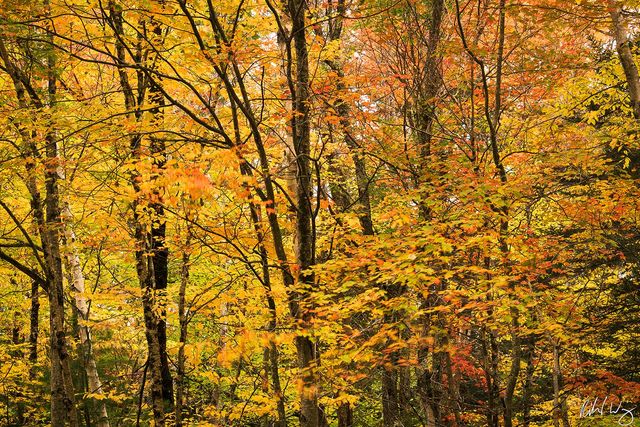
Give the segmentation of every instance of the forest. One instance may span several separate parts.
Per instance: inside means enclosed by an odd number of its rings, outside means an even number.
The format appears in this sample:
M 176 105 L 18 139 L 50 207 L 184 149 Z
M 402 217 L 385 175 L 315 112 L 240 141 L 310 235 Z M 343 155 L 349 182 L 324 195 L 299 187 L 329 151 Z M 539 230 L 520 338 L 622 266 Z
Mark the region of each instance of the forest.
M 106 427 L 127 426 L 368 427 L 568 427 L 640 425 L 640 30 L 640 0 L 0 0 L 0 426 Z

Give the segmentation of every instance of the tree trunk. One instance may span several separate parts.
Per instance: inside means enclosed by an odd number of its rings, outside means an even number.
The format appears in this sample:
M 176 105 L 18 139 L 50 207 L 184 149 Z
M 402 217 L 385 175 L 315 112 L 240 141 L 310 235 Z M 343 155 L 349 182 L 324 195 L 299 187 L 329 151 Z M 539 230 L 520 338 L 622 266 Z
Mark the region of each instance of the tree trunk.
M 93 352 L 90 327 L 88 327 L 90 303 L 86 295 L 85 280 L 77 250 L 74 245 L 76 237 L 71 225 L 63 222 L 63 238 L 66 249 L 66 265 L 71 281 L 71 290 L 75 303 L 75 308 L 79 318 L 78 333 L 82 355 L 81 359 L 82 365 L 86 373 L 88 392 L 92 394 L 103 395 L 102 385 L 99 376 Z M 109 420 L 105 400 L 100 398 L 95 401 L 97 408 L 97 419 L 95 425 L 99 427 L 109 427 Z M 65 219 L 70 220 L 72 216 L 68 203 L 65 203 L 62 214 Z
M 397 376 L 398 372 L 397 367 L 393 366 L 383 367 L 382 376 L 382 405 L 383 425 L 386 427 L 395 427 L 400 425 L 400 411 L 398 397 L 399 392 L 397 382 Z M 390 362 L 393 364 L 394 360 Z
M 284 402 L 284 395 L 281 384 L 279 369 L 279 354 L 275 339 L 278 324 L 276 304 L 272 291 L 271 282 L 271 274 L 269 268 L 269 256 L 265 241 L 265 236 L 262 221 L 262 211 L 260 206 L 249 199 L 249 207 L 251 219 L 258 243 L 261 269 L 261 277 L 258 277 L 263 286 L 269 312 L 269 318 L 267 329 L 272 336 L 265 351 L 266 375 L 271 377 L 271 384 L 276 401 L 277 415 L 274 425 L 276 427 L 286 427 L 287 423 Z M 237 118 L 237 103 L 233 99 L 231 103 L 234 122 L 235 143 L 239 146 L 241 142 L 240 130 Z M 241 159 L 240 170 L 241 174 L 249 177 L 253 175 L 251 167 L 244 159 Z M 242 186 L 251 194 L 252 190 L 245 181 Z M 283 270 L 285 286 L 289 276 Z
M 351 407 L 348 403 L 342 403 L 338 408 L 337 413 L 338 423 L 338 427 L 353 427 L 353 411 Z
M 432 213 L 427 200 L 431 178 L 428 174 L 434 170 L 434 151 L 432 146 L 433 132 L 433 125 L 436 120 L 436 110 L 435 99 L 442 86 L 442 56 L 438 51 L 442 34 L 442 21 L 445 11 L 444 0 L 434 0 L 431 6 L 428 36 L 424 46 L 426 57 L 423 65 L 422 80 L 418 80 L 414 101 L 414 120 L 416 124 L 416 136 L 418 151 L 418 166 L 415 170 L 414 183 L 419 191 L 419 218 L 422 223 L 431 221 Z M 436 334 L 433 348 L 441 348 L 429 358 L 429 348 L 425 345 L 420 350 L 417 391 L 428 427 L 440 425 L 444 411 L 443 402 L 448 394 L 447 387 L 443 382 L 447 358 L 442 350 L 448 340 L 445 333 Z M 445 322 L 440 316 L 434 317 L 427 314 L 423 320 L 424 325 L 421 332 L 424 337 L 431 335 L 432 323 L 436 323 L 435 328 L 448 331 Z M 428 298 L 423 298 L 421 305 L 428 310 L 437 304 L 437 292 L 444 289 L 444 283 L 441 287 L 430 289 Z
M 75 402 L 74 388 L 72 379 L 65 326 L 63 275 L 60 247 L 60 237 L 61 215 L 58 183 L 60 172 L 57 142 L 54 123 L 49 121 L 45 139 L 46 147 L 45 184 L 46 194 L 45 198 L 46 214 L 45 232 L 48 250 L 45 256 L 49 286 L 51 366 L 51 422 L 53 427 L 64 426 L 67 421 L 71 427 L 78 426 L 78 420 Z M 50 115 L 56 103 L 56 60 L 53 48 L 47 51 L 48 104 Z M 49 8 L 47 1 L 45 7 Z
M 142 300 L 148 355 L 147 369 L 149 373 L 152 403 L 155 426 L 165 426 L 165 413 L 173 411 L 173 384 L 166 349 L 166 293 L 168 274 L 168 251 L 165 244 L 166 230 L 161 189 L 156 188 L 150 196 L 141 193 L 141 175 L 135 169 L 131 174 L 131 184 L 138 196 L 132 204 L 134 235 L 136 246 L 135 254 L 137 275 L 142 291 Z M 158 50 L 163 42 L 162 25 L 152 16 L 149 23 L 150 32 L 147 41 L 140 38 L 135 60 L 140 68 L 136 70 L 138 79 L 137 94 L 131 85 L 125 64 L 128 50 L 122 41 L 124 37 L 124 21 L 121 7 L 110 0 L 108 4 L 110 26 L 116 35 L 116 66 L 127 113 L 132 119 L 141 120 L 143 116 L 140 110 L 147 89 L 151 123 L 156 129 L 161 129 L 163 118 L 164 98 L 160 85 L 160 77 L 152 75 L 157 64 Z M 163 138 L 155 136 L 149 138 L 150 142 L 148 160 L 152 163 L 154 171 L 150 178 L 153 182 L 162 174 L 166 163 L 166 146 Z M 143 136 L 134 133 L 130 138 L 130 148 L 133 158 L 137 161 L 143 161 Z M 146 46 L 147 52 L 143 54 L 143 40 L 152 45 Z M 160 7 L 164 7 L 164 0 L 154 0 Z M 150 231 L 146 230 L 149 220 L 151 224 Z M 145 57 L 145 65 L 139 62 Z M 139 22 L 142 27 L 147 23 Z
M 161 189 L 155 189 L 153 195 L 153 201 L 149 204 L 156 222 L 151 229 L 150 243 L 153 255 L 152 259 L 155 291 L 159 298 L 160 308 L 160 314 L 157 325 L 157 332 L 160 351 L 160 358 L 163 398 L 169 411 L 173 405 L 173 385 L 166 347 L 167 340 L 166 329 L 166 293 L 168 282 L 168 250 L 165 244 L 166 232 L 165 216 Z M 165 105 L 164 97 L 159 86 L 159 82 L 154 80 L 149 86 L 149 103 L 151 107 L 152 123 L 156 129 L 161 129 L 164 118 L 163 109 Z M 162 137 L 150 136 L 150 156 L 156 172 L 153 179 L 162 174 L 166 164 L 166 143 Z M 151 23 L 153 35 L 153 43 L 157 50 L 162 44 L 162 27 L 158 21 L 152 18 Z M 164 0 L 158 0 L 159 4 L 164 5 Z M 150 63 L 156 63 L 155 59 L 150 58 Z
M 554 422 L 554 427 L 559 427 L 561 421 L 563 426 L 564 427 L 570 427 L 568 416 L 568 412 L 565 398 L 561 395 L 563 384 L 560 361 L 559 345 L 557 340 L 554 340 L 553 349 L 553 378 L 554 400 L 553 418 Z
M 447 385 L 448 389 L 447 391 L 448 403 L 447 408 L 450 413 L 453 413 L 453 420 L 452 427 L 458 427 L 462 425 L 462 421 L 460 411 L 460 404 L 459 381 L 457 374 L 454 373 L 451 358 L 449 352 L 444 352 L 445 362 L 445 366 L 447 378 Z
M 42 201 L 36 177 L 37 172 L 35 159 L 41 159 L 40 151 L 32 137 L 32 132 L 23 127 L 18 127 L 23 143 L 26 172 L 25 183 L 30 195 L 33 215 L 39 231 L 44 259 L 41 265 L 45 274 L 44 286 L 48 292 L 50 332 L 51 390 L 51 426 L 62 427 L 68 422 L 71 427 L 77 426 L 78 422 L 64 322 L 65 321 L 62 264 L 60 252 L 60 210 L 58 186 L 59 174 L 59 162 L 54 123 L 49 118 L 45 135 L 45 151 L 46 161 L 44 170 L 45 188 L 45 199 Z M 25 109 L 34 107 L 44 114 L 51 114 L 56 101 L 56 58 L 52 48 L 46 51 L 47 91 L 47 98 L 44 102 L 32 87 L 28 76 L 12 62 L 2 38 L 0 36 L 0 56 L 4 63 L 4 67 L 12 80 L 19 105 Z M 49 46 L 53 46 L 53 36 L 49 35 Z M 49 5 L 46 0 L 44 6 L 48 13 Z M 24 93 L 29 89 L 29 101 Z M 37 342 L 37 332 L 32 328 Z M 32 315 L 36 312 L 32 306 Z
M 179 339 L 180 345 L 178 353 L 176 380 L 176 403 L 175 408 L 176 426 L 179 427 L 183 425 L 183 410 L 186 380 L 185 382 L 185 346 L 187 342 L 189 318 L 186 309 L 186 291 L 189 280 L 190 258 L 189 247 L 191 243 L 191 231 L 189 225 L 187 225 L 187 237 L 185 243 L 185 248 L 183 252 L 178 305 L 178 313 L 180 330 L 179 335 Z
M 629 95 L 634 118 L 640 119 L 640 80 L 637 66 L 635 62 L 631 48 L 632 41 L 629 39 L 628 28 L 621 15 L 621 10 L 614 0 L 607 0 L 607 5 L 612 21 L 613 33 L 616 43 L 616 49 L 622 66 L 624 71 L 627 83 L 627 90 Z
M 261 223 L 259 207 L 255 204 L 251 202 L 250 204 L 251 216 L 258 239 L 262 270 L 262 280 L 266 295 L 267 305 L 269 310 L 270 318 L 267 327 L 268 331 L 273 335 L 268 345 L 267 354 L 269 370 L 269 374 L 271 378 L 271 383 L 277 404 L 277 418 L 275 422 L 275 427 L 286 427 L 286 413 L 284 403 L 284 396 L 280 381 L 279 366 L 279 356 L 277 347 L 275 341 L 275 336 L 277 329 L 277 317 L 276 304 L 272 292 L 269 268 L 269 263 L 267 250 L 264 244 L 264 236 Z
M 296 261 L 298 272 L 298 283 L 305 287 L 314 285 L 314 277 L 308 270 L 314 263 L 315 244 L 312 223 L 313 212 L 311 202 L 312 193 L 311 188 L 312 183 L 310 161 L 309 84 L 309 71 L 306 35 L 306 2 L 302 0 L 289 0 L 288 9 L 292 23 L 292 33 L 295 51 L 295 75 L 294 80 L 292 132 L 294 150 L 296 157 L 296 198 Z M 301 371 L 303 389 L 301 394 L 300 423 L 301 427 L 317 427 L 323 425 L 324 416 L 318 404 L 318 393 L 315 375 L 317 356 L 314 343 L 309 336 L 299 335 L 295 340 L 298 358 L 298 364 Z M 308 309 L 304 303 L 307 291 L 297 290 L 298 298 L 301 302 L 295 315 L 300 327 L 304 329 L 310 320 Z
M 30 317 L 29 340 L 29 360 L 33 366 L 37 363 L 38 349 L 39 321 L 39 310 L 40 306 L 39 297 L 39 286 L 36 280 L 32 280 L 31 285 L 30 299 L 31 299 Z M 31 378 L 33 375 L 33 369 L 31 372 Z
M 533 376 L 535 369 L 534 361 L 535 343 L 535 337 L 533 336 L 527 337 L 525 360 L 526 358 L 525 383 L 523 389 L 522 400 L 523 398 L 523 427 L 529 427 L 531 422 L 531 412 L 532 402 L 531 402 L 533 387 Z
M 498 411 L 499 389 L 497 367 L 498 369 L 496 350 L 497 352 L 497 343 L 493 332 L 485 327 L 481 327 L 481 336 L 480 340 L 482 348 L 484 378 L 486 383 L 487 391 L 486 422 L 488 427 L 498 427 L 499 422 Z
M 340 120 L 340 131 L 343 136 L 343 141 L 349 150 L 354 167 L 353 173 L 355 177 L 357 192 L 355 207 L 363 235 L 370 236 L 375 235 L 371 211 L 370 180 L 367 173 L 363 147 L 360 147 L 352 132 L 351 119 L 351 109 L 348 103 L 342 99 L 342 94 L 347 94 L 348 90 L 344 81 L 344 73 L 341 59 L 335 60 L 326 59 L 325 64 L 337 74 L 336 90 L 340 96 L 334 104 Z M 341 213 L 348 212 L 352 204 L 348 190 L 340 184 L 348 181 L 348 174 L 343 169 L 336 166 L 334 160 L 339 154 L 334 152 L 330 157 L 329 162 L 330 172 L 335 175 L 337 183 L 330 183 L 331 195 L 337 207 Z M 339 41 L 342 37 L 343 22 L 346 12 L 345 0 L 338 0 L 335 16 L 331 17 L 328 23 L 327 37 L 329 41 Z M 349 402 L 342 402 L 337 410 L 338 422 L 339 427 L 348 427 L 353 425 L 353 409 Z
M 513 320 L 514 328 L 512 335 L 512 340 L 511 365 L 509 375 L 508 374 L 504 400 L 504 413 L 503 415 L 505 427 L 513 427 L 513 399 L 520 371 L 521 357 L 520 339 L 517 333 L 518 324 L 516 316 Z M 517 313 L 512 314 L 517 316 Z
M 51 413 L 53 427 L 64 426 L 67 420 L 71 426 L 77 426 L 77 416 L 66 334 L 64 322 L 64 298 L 62 264 L 59 240 L 60 215 L 57 178 L 57 169 L 50 166 L 46 168 L 46 191 L 45 203 L 47 210 L 46 217 L 45 232 L 48 243 L 48 250 L 45 256 L 48 269 L 48 280 L 50 317 L 51 387 Z M 50 162 L 55 164 L 58 160 L 56 142 L 53 136 L 47 136 L 47 157 Z
M 168 250 L 165 243 L 166 233 L 165 215 L 162 197 L 163 192 L 161 188 L 153 188 L 151 195 L 140 195 L 143 199 L 138 200 L 134 210 L 139 206 L 146 206 L 151 216 L 143 219 L 136 213 L 134 217 L 136 221 L 136 239 L 140 247 L 136 254 L 139 280 L 144 292 L 143 305 L 147 343 L 149 350 L 149 368 L 155 421 L 157 425 L 165 425 L 164 415 L 173 411 L 173 382 L 170 370 L 166 345 L 167 341 L 166 328 L 166 293 L 168 282 Z M 148 75 L 148 106 L 151 117 L 150 124 L 156 129 L 163 129 L 165 99 L 160 86 L 160 77 Z M 154 182 L 162 175 L 166 164 L 166 144 L 163 138 L 154 134 L 149 139 L 149 152 L 148 161 L 152 163 L 153 171 L 150 179 Z M 157 66 L 158 52 L 163 42 L 163 33 L 161 23 L 152 15 L 149 21 L 150 32 L 147 62 L 152 69 Z M 134 156 L 140 158 L 142 147 L 138 145 L 132 145 Z M 134 188 L 141 193 L 137 175 L 134 179 Z M 152 221 L 150 232 L 143 222 Z M 157 4 L 164 8 L 164 0 L 156 0 Z M 142 138 L 133 138 L 137 144 L 142 144 Z

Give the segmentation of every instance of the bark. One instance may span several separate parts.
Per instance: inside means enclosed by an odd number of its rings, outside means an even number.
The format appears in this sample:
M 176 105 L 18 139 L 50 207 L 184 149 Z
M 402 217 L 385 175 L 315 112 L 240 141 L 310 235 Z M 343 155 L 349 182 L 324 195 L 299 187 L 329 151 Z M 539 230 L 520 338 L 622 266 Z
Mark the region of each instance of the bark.
M 481 327 L 481 336 L 480 340 L 482 351 L 482 360 L 485 383 L 488 391 L 487 395 L 486 416 L 486 423 L 488 427 L 498 427 L 499 423 L 499 410 L 498 406 L 499 400 L 499 391 L 500 389 L 497 370 L 498 366 L 497 344 L 494 332 L 485 327 Z
M 436 120 L 436 109 L 435 100 L 442 87 L 441 63 L 442 57 L 438 50 L 442 36 L 442 21 L 445 11 L 444 0 L 436 0 L 432 3 L 428 34 L 425 46 L 425 61 L 420 72 L 421 77 L 417 82 L 414 101 L 414 118 L 418 151 L 418 166 L 414 177 L 415 185 L 420 193 L 419 211 L 420 221 L 425 223 L 431 220 L 432 213 L 426 198 L 431 179 L 429 173 L 434 170 L 433 127 Z M 429 427 L 441 424 L 445 409 L 444 401 L 449 400 L 444 378 L 448 356 L 445 349 L 448 338 L 445 333 L 440 333 L 435 336 L 434 347 L 440 349 L 429 357 L 429 347 L 423 346 L 419 351 L 419 358 L 421 365 L 417 370 L 418 382 L 417 394 L 426 419 L 426 423 Z M 432 325 L 441 330 L 447 330 L 445 322 L 441 316 L 424 315 L 422 333 L 425 337 L 431 335 Z M 430 289 L 430 295 L 420 303 L 427 310 L 437 304 L 437 292 L 444 290 L 444 283 L 441 287 Z
M 353 416 L 353 411 L 350 404 L 346 403 L 347 404 L 341 404 L 338 408 L 337 413 L 338 423 L 338 427 L 351 427 L 354 425 Z
M 419 358 L 424 366 L 420 366 L 417 370 L 417 393 L 425 419 L 426 427 L 434 427 L 439 424 L 441 419 L 440 390 L 437 390 L 439 382 L 438 378 L 441 378 L 438 365 L 435 361 L 430 368 L 428 358 L 429 351 L 426 347 L 419 350 Z
M 180 330 L 179 335 L 179 341 L 180 345 L 178 353 L 176 379 L 176 403 L 175 408 L 176 426 L 179 427 L 183 425 L 182 419 L 183 413 L 185 382 L 185 346 L 187 342 L 188 330 L 188 315 L 186 311 L 186 291 L 189 280 L 189 275 L 190 257 L 189 248 L 191 240 L 191 236 L 189 226 L 187 226 L 187 238 L 185 242 L 185 248 L 183 252 L 178 305 L 178 313 Z
M 281 385 L 279 371 L 279 356 L 277 347 L 275 341 L 275 336 L 277 328 L 277 317 L 276 304 L 272 292 L 267 248 L 264 243 L 264 234 L 262 228 L 260 211 L 259 206 L 252 202 L 250 204 L 251 217 L 258 240 L 262 271 L 262 283 L 265 291 L 270 317 L 267 329 L 273 336 L 269 343 L 267 350 L 267 354 L 269 370 L 274 396 L 277 402 L 277 418 L 274 425 L 276 427 L 286 427 L 286 413 L 284 403 L 284 394 Z M 245 167 L 245 171 L 250 170 Z
M 529 427 L 531 422 L 531 411 L 532 403 L 531 401 L 533 389 L 533 376 L 535 369 L 534 361 L 535 343 L 536 342 L 535 337 L 531 336 L 527 339 L 525 358 L 526 362 L 525 379 L 525 384 L 524 384 L 522 397 L 523 401 L 523 427 Z
M 423 80 L 419 82 L 416 92 L 415 107 L 415 120 L 420 160 L 418 173 L 427 173 L 430 169 L 432 151 L 433 124 L 436 118 L 436 112 L 435 99 L 442 87 L 442 81 L 441 68 L 442 56 L 438 51 L 442 36 L 441 32 L 442 20 L 445 10 L 444 0 L 435 0 L 432 6 L 429 30 L 426 46 L 426 59 L 424 65 L 424 73 Z M 422 216 L 426 218 L 430 217 L 429 210 L 423 207 Z M 418 177 L 417 182 L 423 181 L 425 177 Z
M 560 392 L 559 375 L 559 366 L 557 346 L 554 342 L 553 347 L 553 423 L 554 427 L 559 427 L 560 423 L 560 407 L 559 396 Z
M 39 285 L 34 279 L 31 283 L 31 290 L 30 297 L 31 301 L 30 316 L 29 339 L 29 360 L 33 366 L 37 363 L 38 353 L 39 318 L 39 310 L 40 306 L 39 297 Z M 33 371 L 31 371 L 31 377 L 33 377 Z
M 487 412 L 487 425 L 490 427 L 498 427 L 499 419 L 498 415 L 499 411 L 499 397 L 498 393 L 499 389 L 499 384 L 497 381 L 497 364 L 493 362 L 497 361 L 497 356 L 495 353 L 496 346 L 494 344 L 495 340 L 491 331 L 488 331 L 489 339 L 489 349 L 486 355 L 487 360 L 485 362 L 485 377 L 487 380 L 488 389 Z
M 46 212 L 44 233 L 46 237 L 48 250 L 45 256 L 49 286 L 51 366 L 51 422 L 53 427 L 63 426 L 68 422 L 71 427 L 78 426 L 78 420 L 66 333 L 65 324 L 64 299 L 62 263 L 60 244 L 61 235 L 60 231 L 61 223 L 60 194 L 58 182 L 60 178 L 59 156 L 54 122 L 49 120 L 45 141 L 46 160 L 44 173 L 45 181 L 45 202 Z M 56 101 L 57 80 L 56 75 L 56 59 L 54 51 L 51 47 L 47 53 L 47 78 L 48 114 L 52 114 Z M 51 44 L 53 46 L 52 36 L 49 36 Z M 44 5 L 48 10 L 48 1 Z
M 75 309 L 79 319 L 78 334 L 82 356 L 81 361 L 86 374 L 88 392 L 92 394 L 103 395 L 102 387 L 93 352 L 93 347 L 90 328 L 88 324 L 89 320 L 90 302 L 86 295 L 85 279 L 77 250 L 74 246 L 76 237 L 71 225 L 63 222 L 62 226 L 63 232 L 63 240 L 66 247 L 65 255 L 67 268 L 71 281 L 71 290 L 75 304 Z M 110 427 L 105 399 L 97 399 L 95 403 L 97 410 L 97 419 L 95 423 L 96 427 Z M 65 204 L 62 213 L 63 217 L 68 220 L 72 218 L 69 205 Z
M 141 239 L 144 249 L 136 249 L 136 262 L 137 272 L 140 283 L 143 288 L 143 294 L 142 298 L 145 327 L 145 336 L 147 341 L 148 353 L 148 371 L 149 371 L 152 406 L 155 425 L 159 427 L 165 425 L 165 415 L 167 411 L 163 394 L 162 383 L 161 346 L 159 340 L 158 332 L 159 318 L 156 314 L 157 311 L 158 295 L 155 290 L 153 272 L 153 262 L 148 255 L 145 254 L 145 249 L 151 246 L 145 238 L 145 234 L 140 225 L 137 225 L 135 233 L 139 243 Z
M 52 427 L 63 426 L 68 422 L 72 427 L 78 425 L 77 415 L 65 326 L 62 262 L 60 248 L 60 214 L 58 180 L 58 161 L 57 142 L 51 131 L 46 138 L 47 167 L 45 169 L 45 180 L 46 194 L 45 198 L 46 214 L 45 232 L 48 248 L 45 258 L 48 269 L 48 279 L 50 314 L 51 384 L 51 417 Z M 50 87 L 50 95 L 55 94 L 55 90 Z
M 392 358 L 390 366 L 384 367 L 382 374 L 382 401 L 383 423 L 384 427 L 395 427 L 401 425 L 400 414 L 398 382 L 397 380 L 398 372 L 397 368 L 393 365 L 395 361 Z
M 355 177 L 357 192 L 355 207 L 363 235 L 371 237 L 375 234 L 371 212 L 370 179 L 367 173 L 363 147 L 360 147 L 352 132 L 351 119 L 352 112 L 349 104 L 340 97 L 336 100 L 334 107 L 340 119 L 340 131 L 343 136 L 343 142 L 349 150 L 353 164 L 353 173 Z M 340 153 L 332 153 L 329 160 L 330 171 L 335 178 L 330 187 L 332 197 L 339 212 L 343 213 L 348 212 L 352 205 L 348 190 L 339 183 L 347 183 L 349 179 L 348 172 L 334 164 Z M 346 11 L 345 0 L 338 0 L 335 15 L 328 22 L 327 37 L 329 41 L 339 41 L 342 37 L 343 22 Z M 344 82 L 344 73 L 342 63 L 338 60 L 325 60 L 325 64 L 337 75 L 336 89 L 339 94 L 345 94 L 349 91 Z M 353 409 L 349 402 L 344 402 L 338 407 L 337 414 L 339 427 L 348 427 L 353 425 Z
M 559 427 L 561 421 L 563 427 L 570 427 L 568 416 L 568 412 L 565 398 L 561 395 L 563 384 L 560 361 L 560 354 L 558 341 L 553 343 L 553 378 L 554 402 L 553 417 L 554 427 Z
M 453 413 L 453 427 L 457 427 L 462 425 L 460 402 L 459 381 L 458 374 L 454 373 L 450 355 L 447 351 L 444 355 L 445 357 L 445 366 L 447 378 L 447 385 L 448 389 L 447 391 L 448 403 L 447 408 L 450 413 Z
M 173 411 L 173 382 L 170 370 L 166 348 L 166 293 L 168 273 L 168 251 L 165 245 L 166 229 L 161 189 L 157 188 L 149 195 L 142 194 L 140 184 L 141 176 L 136 170 L 131 173 L 132 186 L 138 195 L 132 204 L 134 235 L 136 246 L 135 254 L 137 275 L 142 291 L 142 302 L 148 353 L 148 372 L 154 420 L 156 426 L 165 426 L 165 413 Z M 153 17 L 147 22 L 139 22 L 141 27 L 149 26 L 148 40 L 141 39 L 143 32 L 139 33 L 139 42 L 133 60 L 140 68 L 136 69 L 138 84 L 136 91 L 131 86 L 127 72 L 127 65 L 122 10 L 111 0 L 108 4 L 109 24 L 116 38 L 116 65 L 127 112 L 138 121 L 142 119 L 140 108 L 148 89 L 147 98 L 152 125 L 156 128 L 161 129 L 163 118 L 164 96 L 159 82 L 152 74 L 154 68 L 157 64 L 158 52 L 162 45 L 162 25 Z M 141 135 L 134 134 L 129 137 L 132 157 L 137 161 L 151 160 L 154 172 L 150 178 L 154 182 L 162 174 L 166 163 L 166 143 L 161 137 L 153 136 L 149 138 L 148 158 L 144 158 L 143 139 Z M 149 44 L 144 55 L 142 51 L 145 42 Z M 162 8 L 164 0 L 155 0 Z M 151 220 L 150 232 L 146 227 Z M 139 62 L 145 58 L 145 65 Z
M 501 89 L 505 36 L 505 0 L 501 0 L 499 4 L 499 38 L 498 43 L 495 100 L 493 119 L 493 129 L 490 140 L 493 162 L 503 185 L 507 183 L 506 171 L 499 152 L 497 137 L 497 133 L 500 124 L 501 106 Z M 503 415 L 505 427 L 513 427 L 513 400 L 521 365 L 521 347 L 520 338 L 518 334 L 519 326 L 518 318 L 519 314 L 516 308 L 511 308 L 512 323 L 511 354 L 511 366 L 506 385 L 505 395 L 503 401 L 504 411 Z M 507 200 L 503 200 L 503 207 L 497 209 L 500 213 L 499 246 L 507 264 L 508 262 L 509 247 L 506 240 L 509 229 L 509 209 Z M 510 291 L 515 298 L 515 288 L 512 282 L 508 285 Z
M 292 133 L 294 152 L 296 156 L 296 230 L 297 243 L 296 248 L 296 261 L 298 272 L 298 284 L 313 287 L 315 278 L 307 270 L 314 265 L 315 236 L 312 225 L 313 214 L 311 202 L 312 193 L 311 188 L 312 183 L 310 159 L 309 86 L 309 70 L 306 31 L 306 2 L 302 0 L 288 0 L 288 10 L 292 23 L 291 33 L 293 38 L 295 54 L 295 72 L 291 82 L 294 88 L 292 101 L 293 106 Z M 318 359 L 314 343 L 309 336 L 298 335 L 295 340 L 299 367 L 301 371 L 303 390 L 301 394 L 300 425 L 304 427 L 317 427 L 324 424 L 324 415 L 318 404 L 318 391 L 314 372 Z M 310 319 L 310 314 L 304 304 L 307 291 L 297 290 L 297 298 L 304 303 L 298 306 L 298 310 L 294 316 L 298 321 L 300 328 L 305 329 Z
M 58 184 L 59 176 L 57 143 L 53 123 L 49 121 L 45 139 L 45 151 L 46 161 L 44 174 L 45 184 L 45 198 L 42 200 L 36 177 L 36 159 L 42 159 L 33 137 L 32 131 L 18 125 L 18 131 L 23 141 L 23 150 L 21 154 L 25 159 L 26 174 L 25 183 L 30 195 L 33 215 L 40 235 L 44 259 L 41 264 L 45 274 L 44 287 L 48 294 L 49 303 L 51 382 L 51 425 L 55 427 L 64 426 L 66 422 L 73 427 L 78 423 L 65 328 L 62 263 L 60 252 L 60 214 Z M 34 89 L 30 80 L 13 62 L 4 43 L 4 37 L 0 35 L 0 56 L 4 63 L 4 67 L 12 80 L 19 105 L 24 109 L 35 108 L 39 113 L 50 114 L 56 98 L 56 75 L 55 70 L 56 60 L 52 48 L 46 52 L 47 79 L 47 101 L 43 101 Z
M 153 213 L 154 225 L 151 230 L 150 241 L 151 245 L 155 292 L 159 298 L 157 301 L 160 306 L 160 315 L 157 321 L 157 330 L 160 358 L 163 399 L 168 411 L 173 408 L 173 383 L 171 375 L 166 347 L 167 342 L 166 323 L 166 291 L 168 283 L 168 250 L 165 244 L 166 233 L 165 214 L 162 199 L 162 189 L 156 188 L 152 196 L 152 200 L 149 205 Z M 156 129 L 161 129 L 164 117 L 163 109 L 165 105 L 165 101 L 162 91 L 159 86 L 160 82 L 154 79 L 150 84 L 149 91 L 149 103 L 151 107 L 152 123 Z M 166 164 L 166 143 L 162 137 L 150 136 L 150 156 L 156 172 L 152 179 L 158 177 L 162 174 Z M 153 35 L 152 44 L 152 49 L 159 49 L 162 45 L 162 25 L 153 18 L 150 23 Z M 155 55 L 150 55 L 150 64 L 156 63 Z M 158 0 L 159 5 L 164 5 L 164 0 Z
M 513 400 L 515 391 L 520 370 L 521 357 L 520 342 L 516 332 L 514 332 L 512 338 L 512 355 L 511 366 L 507 381 L 504 400 L 504 427 L 513 427 L 513 415 L 514 417 Z
M 618 56 L 624 71 L 627 84 L 627 90 L 629 95 L 634 117 L 636 119 L 640 119 L 640 79 L 638 69 L 634 59 L 631 47 L 632 41 L 629 37 L 627 24 L 621 15 L 621 9 L 614 0 L 607 0 L 607 4 L 612 22 L 612 27 L 613 33 L 616 43 L 616 48 Z
M 17 345 L 18 345 L 22 342 L 20 334 L 20 323 L 19 319 L 21 312 L 19 311 L 14 311 L 12 326 L 11 336 L 11 340 L 12 344 Z M 21 354 L 21 350 L 17 353 L 18 357 Z
M 497 340 L 497 332 L 491 331 L 489 333 L 490 337 L 491 357 L 491 368 L 490 372 L 492 379 L 490 393 L 492 404 L 489 409 L 492 421 L 491 422 L 491 426 L 495 427 L 499 427 L 500 399 L 500 390 L 499 361 L 500 355 Z

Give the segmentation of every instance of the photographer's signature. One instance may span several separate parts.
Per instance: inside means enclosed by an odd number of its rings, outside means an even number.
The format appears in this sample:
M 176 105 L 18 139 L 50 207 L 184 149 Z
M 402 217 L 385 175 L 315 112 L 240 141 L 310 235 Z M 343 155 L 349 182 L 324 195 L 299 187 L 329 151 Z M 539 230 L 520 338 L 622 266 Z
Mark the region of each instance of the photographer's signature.
M 621 426 L 630 426 L 634 421 L 634 416 L 633 411 L 637 408 L 635 407 L 628 409 L 623 407 L 623 402 L 621 399 L 617 405 L 617 406 L 612 402 L 609 403 L 608 410 L 606 405 L 609 398 L 607 395 L 600 403 L 598 398 L 596 397 L 592 402 L 590 398 L 585 399 L 581 407 L 580 414 L 580 418 L 583 418 L 598 415 L 615 414 L 619 414 L 618 423 Z

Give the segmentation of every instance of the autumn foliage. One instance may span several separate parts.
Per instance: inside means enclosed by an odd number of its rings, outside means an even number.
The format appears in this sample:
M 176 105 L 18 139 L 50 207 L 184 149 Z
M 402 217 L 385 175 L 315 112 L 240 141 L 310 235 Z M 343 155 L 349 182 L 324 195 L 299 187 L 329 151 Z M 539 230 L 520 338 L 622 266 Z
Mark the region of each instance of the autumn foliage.
M 628 409 L 640 402 L 640 149 L 639 2 L 629 0 L 533 1 L 491 0 L 205 0 L 0 0 L 0 425 L 13 426 L 379 426 L 544 426 L 597 425 L 584 403 L 604 400 Z M 617 423 L 612 413 L 598 421 Z

